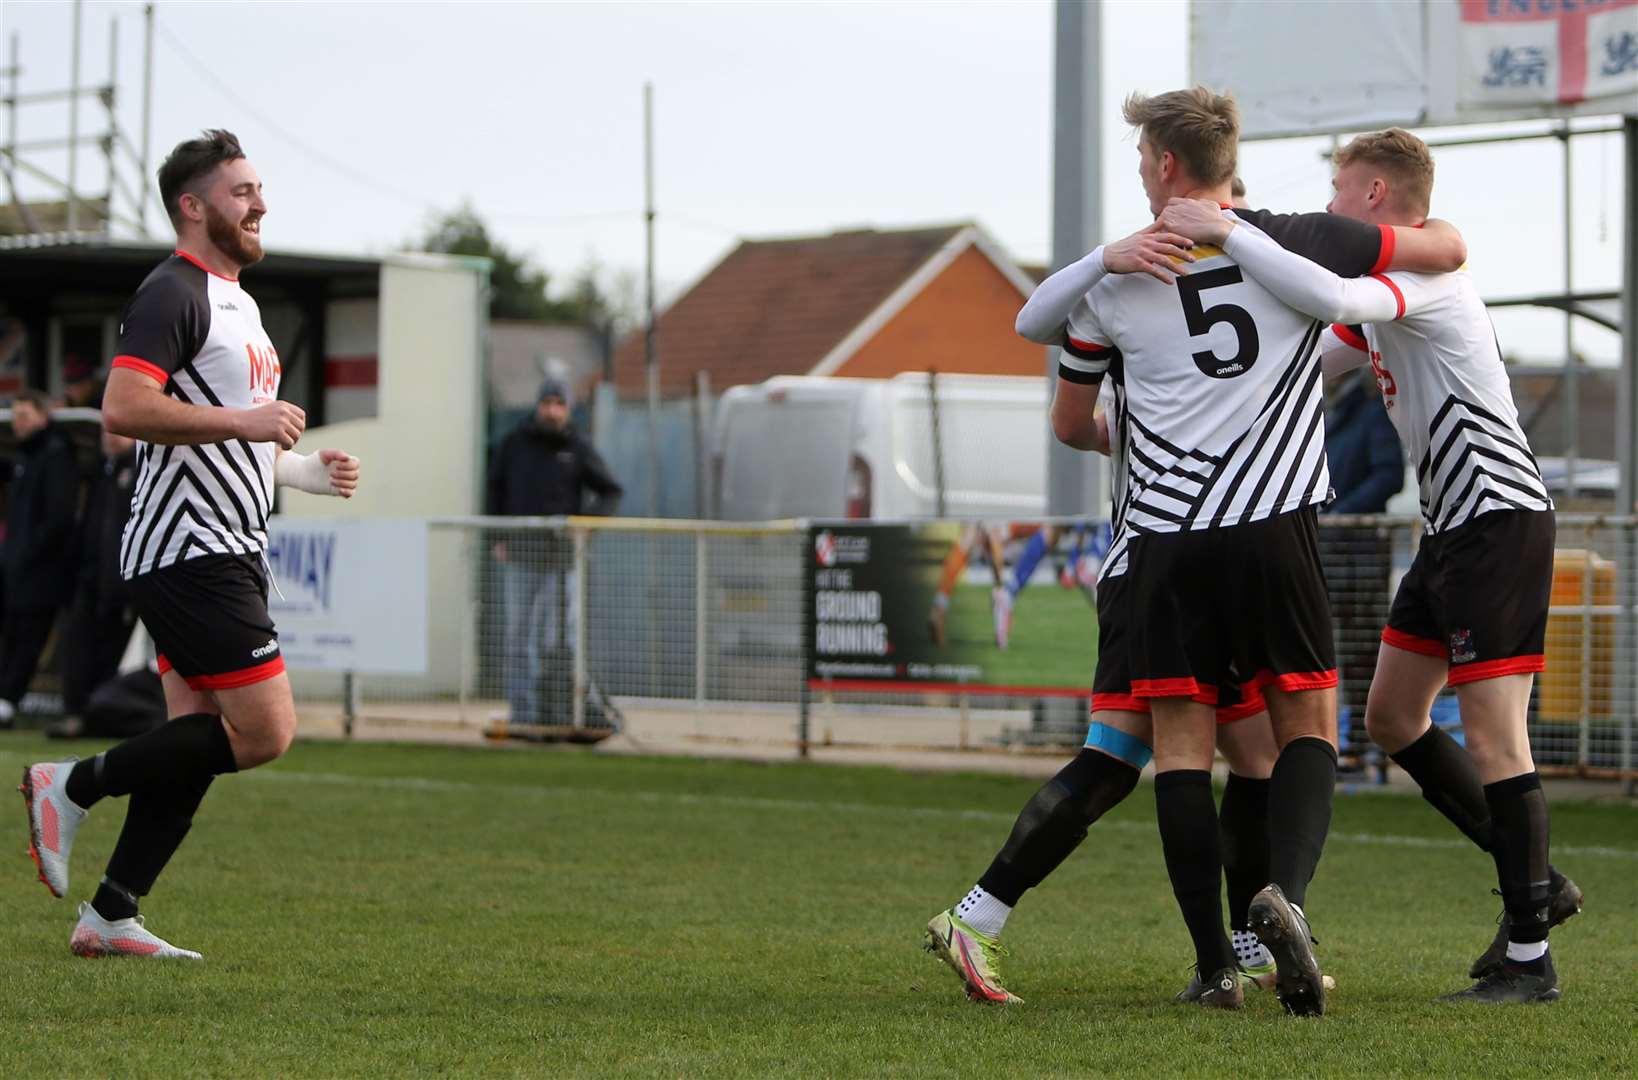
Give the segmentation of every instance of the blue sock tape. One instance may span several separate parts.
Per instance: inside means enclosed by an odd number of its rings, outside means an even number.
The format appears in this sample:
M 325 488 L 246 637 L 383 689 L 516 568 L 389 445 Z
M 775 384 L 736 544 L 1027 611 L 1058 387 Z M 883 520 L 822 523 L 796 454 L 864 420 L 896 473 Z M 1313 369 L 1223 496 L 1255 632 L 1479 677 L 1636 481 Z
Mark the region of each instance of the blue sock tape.
M 1099 722 L 1093 722 L 1089 728 L 1084 747 L 1099 749 L 1141 771 L 1151 761 L 1153 754 L 1152 748 L 1136 736 Z

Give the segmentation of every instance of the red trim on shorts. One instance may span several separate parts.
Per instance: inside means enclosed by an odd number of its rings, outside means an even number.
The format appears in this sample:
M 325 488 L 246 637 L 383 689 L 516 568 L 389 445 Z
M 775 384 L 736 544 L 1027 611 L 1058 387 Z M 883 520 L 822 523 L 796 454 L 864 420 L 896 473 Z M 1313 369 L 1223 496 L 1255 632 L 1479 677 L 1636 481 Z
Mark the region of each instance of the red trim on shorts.
M 181 257 L 206 273 L 226 281 L 237 283 L 238 279 L 234 277 L 228 277 L 212 270 L 191 254 L 180 249 L 175 249 L 174 254 Z
M 1387 286 L 1392 293 L 1397 303 L 1397 311 L 1393 319 L 1398 320 L 1404 316 L 1406 309 L 1405 299 L 1397 284 L 1389 278 L 1379 274 L 1371 274 L 1371 278 L 1378 281 Z
M 281 655 L 260 665 L 225 673 L 192 677 L 186 677 L 189 687 L 196 690 L 210 690 L 233 689 L 251 685 L 274 677 L 285 672 L 285 665 Z
M 1444 660 L 1448 663 L 1449 653 L 1445 644 L 1437 640 L 1422 638 L 1397 630 L 1390 626 L 1385 626 L 1381 635 L 1381 642 L 1406 651 Z
M 1357 350 L 1368 352 L 1368 343 L 1362 336 L 1358 334 L 1349 326 L 1345 324 L 1331 324 L 1331 331 L 1345 344 Z
M 1106 693 L 1094 693 L 1091 700 L 1090 712 L 1094 714 L 1103 711 L 1121 711 L 1148 714 L 1151 710 L 1148 702 L 1128 694 Z
M 1131 686 L 1133 696 L 1140 698 L 1185 697 L 1197 700 L 1206 692 L 1193 676 L 1177 678 L 1133 680 Z M 1208 704 L 1215 704 L 1216 690 L 1213 686 L 1210 690 L 1212 697 Z
M 162 676 L 166 673 L 172 670 L 172 666 L 168 660 L 162 653 L 156 656 L 158 673 Z
M 1543 672 L 1545 668 L 1544 654 L 1534 654 L 1467 664 L 1452 667 L 1447 677 L 1447 685 L 1452 687 L 1483 680 L 1517 674 Z
M 1373 275 L 1386 270 L 1392 261 L 1396 245 L 1396 236 L 1393 226 L 1384 224 L 1378 226 L 1380 233 L 1380 244 L 1378 257 L 1368 273 Z
M 156 365 L 139 357 L 128 355 L 118 355 L 111 361 L 111 368 L 126 368 L 155 379 L 162 387 L 168 382 L 169 374 Z
M 1266 701 L 1254 682 L 1241 684 L 1242 703 L 1238 705 L 1217 710 L 1216 722 L 1220 725 L 1231 724 L 1256 715 L 1266 710 Z
M 1324 671 L 1312 672 L 1275 673 L 1267 670 L 1259 672 L 1254 682 L 1258 690 L 1271 686 L 1287 692 L 1332 688 L 1338 685 L 1337 669 L 1333 668 Z

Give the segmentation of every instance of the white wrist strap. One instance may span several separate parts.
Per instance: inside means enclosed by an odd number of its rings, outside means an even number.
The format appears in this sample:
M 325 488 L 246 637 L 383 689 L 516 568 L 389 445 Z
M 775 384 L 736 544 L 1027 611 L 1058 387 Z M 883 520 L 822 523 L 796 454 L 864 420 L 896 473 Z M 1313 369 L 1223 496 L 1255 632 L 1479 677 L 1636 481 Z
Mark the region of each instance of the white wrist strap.
M 319 460 L 318 454 L 306 455 L 286 450 L 278 456 L 275 467 L 275 479 L 278 485 L 320 495 L 327 495 L 331 493 L 330 469 Z

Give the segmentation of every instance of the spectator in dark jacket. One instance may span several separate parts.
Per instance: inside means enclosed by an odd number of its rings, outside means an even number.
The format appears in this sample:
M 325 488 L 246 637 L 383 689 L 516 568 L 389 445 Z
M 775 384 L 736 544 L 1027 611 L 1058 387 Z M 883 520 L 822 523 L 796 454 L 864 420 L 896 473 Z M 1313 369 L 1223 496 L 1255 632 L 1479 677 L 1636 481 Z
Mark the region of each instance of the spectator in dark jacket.
M 1388 617 L 1391 546 L 1387 534 L 1373 526 L 1321 526 L 1320 540 L 1337 633 L 1337 648 L 1341 684 L 1339 702 L 1344 718 L 1343 754 L 1363 749 L 1365 736 L 1362 719 L 1377 654 L 1379 637 Z M 1400 442 L 1385 409 L 1369 366 L 1344 375 L 1328 389 L 1325 419 L 1327 457 L 1335 499 L 1322 510 L 1322 515 L 1382 513 L 1404 483 L 1405 464 Z
M 1363 514 L 1384 512 L 1390 498 L 1402 489 L 1404 478 L 1404 456 L 1399 439 L 1382 403 L 1369 368 L 1360 368 L 1344 376 L 1328 397 L 1325 419 L 1325 446 L 1335 498 L 1322 512 L 1330 514 Z
M 485 513 L 498 516 L 558 516 L 615 513 L 623 490 L 590 442 L 570 425 L 567 392 L 559 380 L 548 377 L 541 387 L 534 412 L 506 435 L 494 452 L 489 474 Z M 509 530 L 494 541 L 493 554 L 500 566 L 505 619 L 506 649 L 504 679 L 514 723 L 543 723 L 539 690 L 545 656 L 564 664 L 575 617 L 575 584 L 569 549 L 561 535 L 541 530 Z
M 0 619 L 0 726 L 9 726 L 27 689 L 58 612 L 71 596 L 74 580 L 75 520 L 79 489 L 79 470 L 69 437 L 51 423 L 48 398 L 31 389 L 18 394 L 12 405 L 12 423 L 18 446 L 8 498 L 5 547 L 0 562 L 4 577 L 4 612 Z
M 80 721 L 91 692 L 115 676 L 137 620 L 119 570 L 121 537 L 131 511 L 131 498 L 136 475 L 135 441 L 105 430 L 102 435 L 103 460 L 91 483 L 79 532 L 77 583 L 73 602 L 60 634 L 64 718 L 47 733 L 74 738 L 84 730 Z

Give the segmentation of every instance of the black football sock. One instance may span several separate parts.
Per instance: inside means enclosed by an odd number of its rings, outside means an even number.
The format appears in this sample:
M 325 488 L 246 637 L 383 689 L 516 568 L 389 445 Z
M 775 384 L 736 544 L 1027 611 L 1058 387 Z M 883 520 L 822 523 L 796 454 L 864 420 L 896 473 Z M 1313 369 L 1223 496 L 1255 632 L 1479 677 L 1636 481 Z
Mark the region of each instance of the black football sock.
M 1306 889 L 1318 865 L 1331 820 L 1335 785 L 1337 751 L 1327 740 L 1310 736 L 1293 740 L 1280 752 L 1270 780 L 1268 814 L 1270 825 L 1270 880 L 1281 888 L 1288 900 L 1300 907 L 1305 903 Z
M 1084 840 L 1089 826 L 1132 792 L 1139 780 L 1139 770 L 1129 764 L 1089 748 L 1082 751 L 1031 798 L 1018 817 L 1008 839 L 977 884 L 987 892 L 1009 906 L 1016 906 L 1025 891 L 1038 885 Z
M 107 877 L 118 882 L 138 897 L 147 895 L 163 869 L 180 846 L 190 829 L 193 818 L 211 783 L 210 777 L 196 781 L 180 783 L 168 788 L 137 791 L 131 795 L 124 824 L 108 864 Z
M 141 789 L 200 780 L 237 770 L 231 745 L 221 716 L 203 713 L 180 716 L 140 736 L 133 737 L 88 760 L 77 763 L 65 783 L 65 794 L 77 805 L 88 810 L 101 797 L 126 795 Z
M 1389 757 L 1417 782 L 1425 800 L 1449 820 L 1479 848 L 1487 852 L 1493 849 L 1490 811 L 1478 770 L 1470 755 L 1446 732 L 1434 724 L 1429 730 L 1412 743 Z
M 1155 781 L 1157 816 L 1166 866 L 1176 898 L 1195 948 L 1198 971 L 1203 979 L 1226 967 L 1236 966 L 1236 956 L 1223 926 L 1221 899 L 1221 856 L 1210 772 L 1205 770 L 1175 770 L 1157 774 Z
M 1548 935 L 1550 872 L 1548 863 L 1549 821 L 1547 805 L 1538 773 L 1534 771 L 1484 786 L 1491 814 L 1495 862 L 1508 921 L 1510 945 L 1532 945 L 1545 942 Z
M 1268 802 L 1271 780 L 1247 778 L 1230 772 L 1222 795 L 1219 813 L 1220 844 L 1228 898 L 1229 926 L 1236 931 L 1249 929 L 1248 910 L 1253 896 L 1271 881 L 1269 864 Z
M 110 922 L 133 917 L 138 914 L 138 895 L 117 881 L 105 876 L 93 897 L 91 905 L 102 918 Z

